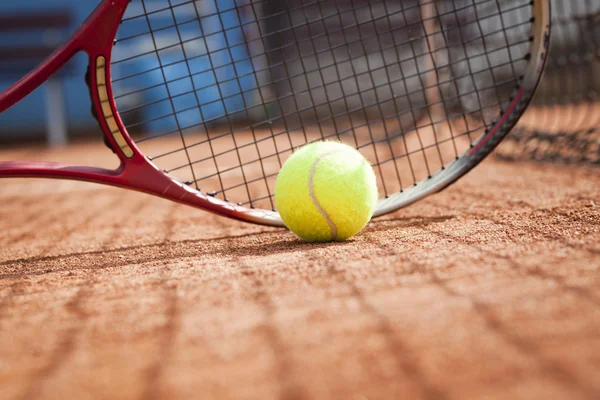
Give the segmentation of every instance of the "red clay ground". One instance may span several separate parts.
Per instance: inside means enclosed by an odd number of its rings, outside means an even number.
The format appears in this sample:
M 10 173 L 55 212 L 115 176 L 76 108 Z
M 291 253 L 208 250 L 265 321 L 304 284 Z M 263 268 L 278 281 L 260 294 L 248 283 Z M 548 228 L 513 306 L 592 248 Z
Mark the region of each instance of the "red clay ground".
M 244 224 L 138 193 L 77 182 L 14 179 L 0 181 L 0 399 L 170 398 L 229 399 L 600 399 L 600 176 L 598 168 L 503 163 L 491 158 L 448 190 L 372 223 L 352 241 L 332 244 L 303 244 L 287 231 Z M 0 153 L 0 158 L 45 158 L 46 153 L 27 150 Z M 76 146 L 58 158 L 88 151 Z

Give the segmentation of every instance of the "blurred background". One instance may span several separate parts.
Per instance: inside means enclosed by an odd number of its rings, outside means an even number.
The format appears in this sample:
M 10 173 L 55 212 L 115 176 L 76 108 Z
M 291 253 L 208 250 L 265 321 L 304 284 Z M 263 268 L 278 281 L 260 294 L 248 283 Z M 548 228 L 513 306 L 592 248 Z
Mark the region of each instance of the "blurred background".
M 600 0 L 552 0 L 554 27 L 550 62 L 543 84 L 534 102 L 539 106 L 588 102 L 596 102 L 600 89 Z M 0 144 L 5 145 L 34 141 L 59 146 L 71 141 L 97 134 L 96 123 L 90 114 L 90 101 L 84 81 L 87 59 L 84 54 L 78 54 L 60 74 L 0 116 Z M 100 0 L 56 0 L 50 1 L 20 0 L 0 2 L 0 90 L 4 90 L 36 65 L 76 29 L 96 6 Z M 201 11 L 207 15 L 214 14 L 218 4 L 233 0 L 206 0 L 197 2 Z M 216 93 L 206 93 L 207 103 L 224 104 L 228 102 L 235 108 L 235 102 L 249 101 L 228 93 L 226 101 L 214 98 Z M 255 43 L 242 38 L 232 51 L 241 53 L 239 59 L 245 59 L 245 55 L 263 51 L 245 47 L 243 43 Z M 222 26 L 240 24 L 239 17 L 223 15 L 214 30 L 223 30 Z M 134 107 L 136 103 L 153 100 L 123 96 L 119 109 Z M 220 70 L 223 80 L 234 78 L 234 70 Z M 258 67 L 249 63 L 236 65 L 237 72 Z M 265 22 L 274 30 L 279 22 L 272 17 Z M 250 92 L 256 83 L 249 81 L 247 87 L 240 88 L 244 92 Z M 207 107 L 202 118 L 211 119 L 211 110 Z M 147 0 L 148 7 L 152 8 L 157 1 Z M 258 97 L 252 101 L 259 103 L 266 100 Z M 247 30 L 244 35 L 252 35 L 252 30 Z M 593 119 L 595 115 L 588 115 L 587 120 Z M 219 115 L 221 110 L 212 110 Z M 446 0 L 438 0 L 442 5 Z M 286 2 L 280 1 L 283 8 Z M 266 107 L 260 107 L 263 113 Z
M 54 146 L 64 145 L 71 140 L 94 135 L 97 125 L 90 113 L 90 103 L 88 91 L 84 81 L 88 60 L 85 54 L 77 54 L 56 77 L 43 85 L 19 103 L 0 115 L 0 143 L 5 144 L 27 142 L 46 142 Z M 100 0 L 57 0 L 41 2 L 37 0 L 23 0 L 16 2 L 0 2 L 0 91 L 5 90 L 46 58 L 52 51 L 71 35 L 100 2 Z M 159 90 L 119 98 L 119 109 L 129 108 L 142 102 L 152 102 Z M 149 68 L 142 59 L 137 65 L 113 66 L 113 77 L 129 73 L 135 68 L 144 69 Z M 214 15 L 216 10 L 216 0 L 197 1 L 198 8 L 203 15 Z M 146 44 L 141 40 L 134 40 L 115 49 L 115 57 L 125 57 L 130 45 L 138 49 Z M 213 30 L 223 30 L 223 26 L 241 24 L 235 15 L 222 15 L 219 21 L 211 21 L 219 25 Z M 145 5 L 149 10 L 164 7 L 164 0 L 146 0 Z M 223 80 L 236 78 L 232 69 L 219 71 Z M 146 119 L 166 104 L 159 103 L 152 109 L 148 109 Z M 139 77 L 146 80 L 143 85 L 148 86 L 148 80 L 161 74 L 156 70 L 154 75 Z M 250 62 L 243 66 L 239 62 L 236 66 L 238 71 L 250 68 Z M 238 46 L 233 52 L 248 54 L 246 49 Z M 131 78 L 127 83 L 131 89 L 137 83 Z M 225 41 L 225 37 L 212 37 L 213 41 Z M 232 2 L 229 0 L 219 0 L 219 4 Z M 145 126 L 146 130 L 161 126 Z M 134 3 L 130 8 L 139 7 L 139 3 Z M 159 120 L 153 125 L 161 125 Z M 171 36 L 176 37 L 174 30 Z
M 600 165 L 600 0 L 551 0 L 553 17 L 551 51 L 544 77 L 532 103 L 518 124 L 497 149 L 496 156 L 506 160 L 529 160 L 575 164 Z
M 30 70 L 43 59 L 79 26 L 99 2 L 95 1 L 61 0 L 46 1 L 32 0 L 0 1 L 0 90 L 4 90 Z M 58 136 L 66 132 L 70 138 L 87 135 L 94 126 L 95 122 L 89 112 L 90 106 L 89 96 L 83 79 L 87 65 L 86 55 L 78 54 L 58 77 L 51 82 L 45 84 L 19 103 L 0 115 L 0 143 L 46 140 L 49 128 L 55 129 L 55 144 L 61 144 L 65 139 Z

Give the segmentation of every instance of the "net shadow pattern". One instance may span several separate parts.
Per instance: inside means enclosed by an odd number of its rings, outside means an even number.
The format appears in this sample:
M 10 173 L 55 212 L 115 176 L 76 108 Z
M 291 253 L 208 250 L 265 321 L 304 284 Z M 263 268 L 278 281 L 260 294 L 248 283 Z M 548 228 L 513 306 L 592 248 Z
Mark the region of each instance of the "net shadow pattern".
M 357 148 L 374 166 L 381 198 L 399 192 L 437 173 L 462 154 L 497 121 L 523 78 L 529 55 L 533 19 L 530 0 L 373 0 L 202 0 L 133 0 L 124 16 L 115 41 L 111 64 L 113 93 L 120 116 L 138 147 L 160 168 L 173 177 L 215 197 L 253 208 L 274 209 L 274 184 L 279 169 L 292 152 L 306 143 L 321 140 L 340 140 Z
M 552 22 L 552 39 L 548 63 L 545 74 L 530 108 L 524 115 L 520 123 L 505 140 L 496 153 L 499 158 L 506 160 L 529 160 L 573 164 L 600 165 L 600 2 L 592 0 L 577 0 L 567 1 L 553 0 L 551 4 L 553 13 Z

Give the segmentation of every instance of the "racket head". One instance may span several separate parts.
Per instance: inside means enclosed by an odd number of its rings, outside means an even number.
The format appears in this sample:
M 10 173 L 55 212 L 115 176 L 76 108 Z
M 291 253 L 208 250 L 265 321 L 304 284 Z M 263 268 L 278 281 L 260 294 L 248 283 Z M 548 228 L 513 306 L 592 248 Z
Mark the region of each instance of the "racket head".
M 245 221 L 278 226 L 284 225 L 274 207 L 274 182 L 281 166 L 292 152 L 306 143 L 321 140 L 340 140 L 355 146 L 374 166 L 381 194 L 374 216 L 389 213 L 448 186 L 480 162 L 512 128 L 531 99 L 545 65 L 550 30 L 548 1 L 510 0 L 410 1 L 402 2 L 270 1 L 113 0 L 103 2 L 59 55 L 85 50 L 90 56 L 89 84 L 95 114 L 110 146 L 123 162 L 117 171 L 82 169 L 72 165 L 56 168 L 19 166 L 12 175 L 40 175 L 89 180 L 147 192 Z
M 445 188 L 480 162 L 512 128 L 530 101 L 545 66 L 550 30 L 548 1 L 511 0 L 503 2 L 483 0 L 429 1 L 346 3 L 331 1 L 245 1 L 199 2 L 179 1 L 148 2 L 133 0 L 124 16 L 113 48 L 112 79 L 116 109 L 137 149 L 170 177 L 197 192 L 228 205 L 216 212 L 259 223 L 282 225 L 274 206 L 274 183 L 281 165 L 294 150 L 311 141 L 340 140 L 357 147 L 375 167 L 381 196 L 374 215 L 383 215 Z

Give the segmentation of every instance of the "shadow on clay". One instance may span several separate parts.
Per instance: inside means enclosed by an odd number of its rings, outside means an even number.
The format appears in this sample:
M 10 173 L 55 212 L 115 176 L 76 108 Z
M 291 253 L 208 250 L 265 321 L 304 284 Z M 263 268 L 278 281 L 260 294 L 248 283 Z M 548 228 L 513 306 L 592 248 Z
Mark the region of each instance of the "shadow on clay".
M 296 238 L 294 234 L 283 229 L 278 229 L 244 234 L 220 236 L 212 238 L 175 241 L 167 241 L 159 243 L 140 245 L 110 250 L 100 250 L 72 253 L 53 256 L 32 257 L 0 262 L 0 267 L 12 266 L 13 271 L 0 272 L 0 280 L 17 278 L 25 276 L 38 276 L 55 272 L 91 269 L 105 269 L 132 264 L 148 262 L 145 250 L 160 248 L 160 256 L 152 258 L 152 262 L 162 261 L 175 258 L 186 258 L 201 255 L 222 255 L 232 257 L 254 256 L 258 257 L 276 254 L 284 254 L 317 249 L 335 249 L 341 251 L 346 248 L 350 248 L 364 240 L 364 236 L 359 235 L 343 242 L 329 242 L 309 243 Z M 455 217 L 453 216 L 438 216 L 434 217 L 388 218 L 372 220 L 363 232 L 368 233 L 379 232 L 416 226 L 424 227 L 431 224 L 440 223 Z M 228 241 L 226 245 L 221 248 L 207 250 L 203 248 L 206 243 L 215 243 L 222 241 Z M 241 240 L 251 238 L 266 238 L 270 235 L 274 237 L 269 243 L 252 241 L 240 242 Z M 76 268 L 71 265 L 67 267 L 49 268 L 52 264 L 72 265 L 70 258 L 81 266 Z M 80 258 L 90 258 L 85 261 Z M 27 271 L 17 271 L 22 268 Z

